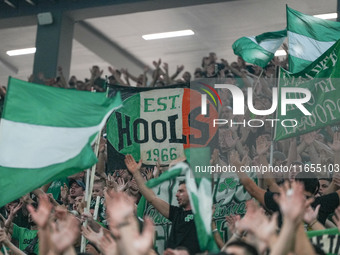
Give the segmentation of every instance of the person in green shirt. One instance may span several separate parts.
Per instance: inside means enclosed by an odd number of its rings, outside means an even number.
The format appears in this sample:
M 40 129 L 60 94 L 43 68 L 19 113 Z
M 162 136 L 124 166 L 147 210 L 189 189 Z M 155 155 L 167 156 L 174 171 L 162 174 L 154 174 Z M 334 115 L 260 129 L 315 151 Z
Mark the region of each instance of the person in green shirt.
M 37 231 L 38 233 L 37 226 L 29 213 L 29 215 L 28 219 L 30 228 L 26 228 L 20 227 L 13 223 L 12 222 L 13 219 L 17 212 L 20 210 L 24 203 L 21 200 L 20 203 L 16 206 L 12 208 L 11 209 L 8 217 L 4 225 L 5 229 L 9 230 L 9 232 L 12 232 L 12 238 L 18 240 L 19 245 L 19 249 L 23 251 L 27 254 L 38 254 L 39 250 L 38 241 Z
M 31 254 L 33 253 L 38 254 L 39 252 L 38 238 L 37 233 L 38 231 L 35 225 L 36 224 L 31 225 L 31 229 L 25 228 L 20 227 L 15 224 L 13 224 L 13 231 L 12 238 L 17 239 L 19 242 L 19 249 L 26 252 L 26 253 Z M 30 248 L 28 246 L 31 244 Z M 32 222 L 31 219 L 30 222 Z

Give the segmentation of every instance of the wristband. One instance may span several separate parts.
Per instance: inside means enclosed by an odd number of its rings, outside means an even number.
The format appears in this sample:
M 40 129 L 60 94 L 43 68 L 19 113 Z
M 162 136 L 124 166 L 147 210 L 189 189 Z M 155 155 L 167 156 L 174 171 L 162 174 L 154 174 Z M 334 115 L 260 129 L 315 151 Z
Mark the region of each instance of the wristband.
M 216 228 L 212 230 L 213 233 L 218 232 L 218 229 Z
M 317 219 L 316 219 L 311 223 L 307 225 L 311 228 L 316 222 L 317 224 Z

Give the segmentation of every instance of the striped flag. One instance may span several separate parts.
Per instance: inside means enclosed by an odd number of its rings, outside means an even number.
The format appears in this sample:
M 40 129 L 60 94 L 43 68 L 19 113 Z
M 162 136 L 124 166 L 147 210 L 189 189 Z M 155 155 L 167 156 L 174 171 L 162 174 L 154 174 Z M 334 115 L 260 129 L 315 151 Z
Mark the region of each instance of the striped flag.
M 205 91 L 191 89 L 180 84 L 169 88 L 158 88 L 154 89 L 146 88 L 130 88 L 124 87 L 120 90 L 124 99 L 123 106 L 112 114 L 107 123 L 107 131 L 109 158 L 108 158 L 110 169 L 118 169 L 125 166 L 119 165 L 119 159 L 124 157 L 123 155 L 130 154 L 138 161 L 142 159 L 143 164 L 154 165 L 159 160 L 161 165 L 167 165 L 178 158 L 184 156 L 184 150 L 190 147 L 201 147 L 208 146 L 213 139 L 218 127 L 214 127 L 212 120 L 218 118 L 217 108 L 208 99 L 209 114 L 203 116 L 200 115 L 201 99 L 201 92 L 210 93 L 210 89 L 203 86 Z
M 337 41 L 340 37 L 340 22 L 325 20 L 304 14 L 292 9 L 287 6 L 287 30 L 289 54 L 289 68 L 292 73 L 295 73 L 301 71 L 319 57 Z
M 263 68 L 271 61 L 274 56 L 277 49 L 281 46 L 285 39 L 287 35 L 286 30 L 280 30 L 282 31 L 268 32 L 264 33 L 260 35 L 256 36 L 243 37 L 235 41 L 232 46 L 234 53 L 235 54 L 242 57 L 246 62 L 254 64 L 259 66 Z
M 107 118 L 113 110 L 121 105 L 120 95 L 114 98 L 107 98 L 105 93 L 94 93 L 83 91 L 69 90 L 34 84 L 9 77 L 9 81 L 4 110 L 0 125 L 0 189 L 5 192 L 0 193 L 0 207 L 41 186 L 55 179 L 68 176 L 92 166 L 98 161 L 91 147 L 91 144 L 104 125 Z

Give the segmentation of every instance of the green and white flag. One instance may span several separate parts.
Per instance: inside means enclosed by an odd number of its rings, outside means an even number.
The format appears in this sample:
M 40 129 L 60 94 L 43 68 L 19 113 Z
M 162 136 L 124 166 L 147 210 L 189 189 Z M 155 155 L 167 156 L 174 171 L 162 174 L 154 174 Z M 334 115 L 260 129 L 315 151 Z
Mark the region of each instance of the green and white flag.
M 217 107 L 210 107 L 210 114 L 206 116 L 198 116 L 201 111 L 197 111 L 201 103 L 201 96 L 200 92 L 189 88 L 179 84 L 170 88 L 133 88 L 129 87 L 115 88 L 114 91 L 120 89 L 123 99 L 124 97 L 123 106 L 112 114 L 108 121 L 107 126 L 108 150 L 113 152 L 108 154 L 108 158 L 110 169 L 119 169 L 125 166 L 117 166 L 118 160 L 122 158 L 127 154 L 131 154 L 137 161 L 142 160 L 143 164 L 150 165 L 155 165 L 159 159 L 161 165 L 167 165 L 178 158 L 184 156 L 184 150 L 190 147 L 201 147 L 208 146 L 213 140 L 218 128 L 213 126 L 213 119 L 218 117 Z
M 277 50 L 283 43 L 287 35 L 286 29 L 281 31 L 269 32 L 264 33 L 260 35 L 256 36 L 243 37 L 235 41 L 232 46 L 234 53 L 235 54 L 242 57 L 246 62 L 254 64 L 259 66 L 263 68 L 271 61 L 275 54 Z
M 336 255 L 340 254 L 340 233 L 338 229 L 339 228 L 332 228 L 330 229 L 325 229 L 321 230 L 309 231 L 308 230 L 307 235 L 311 242 L 316 246 L 317 246 L 325 252 L 325 254 L 330 255 Z
M 107 98 L 105 93 L 93 93 L 85 91 L 68 90 L 30 83 L 9 77 L 9 81 L 4 110 L 0 125 L 0 189 L 4 192 L 0 193 L 0 207 L 55 179 L 68 176 L 92 166 L 98 161 L 91 147 L 91 144 L 104 125 L 106 120 L 113 110 L 121 105 L 120 95 L 114 98 Z
M 319 129 L 323 127 L 340 122 L 340 110 L 339 106 L 340 90 L 339 84 L 340 76 L 340 63 L 339 59 L 340 53 L 340 39 L 321 56 L 304 70 L 298 73 L 292 73 L 280 68 L 279 80 L 279 91 L 285 87 L 296 87 L 308 89 L 311 93 L 311 98 L 308 102 L 304 103 L 304 107 L 308 110 L 311 115 L 306 115 L 294 105 L 288 103 L 286 109 L 286 115 L 281 115 L 281 104 L 278 105 L 277 112 L 277 118 L 281 121 L 276 125 L 275 136 L 274 140 L 280 140 L 293 137 Z M 287 99 L 303 98 L 305 96 L 298 93 L 287 93 Z M 279 94 L 279 102 L 281 102 L 281 94 Z
M 319 57 L 337 41 L 340 37 L 340 22 L 336 22 L 322 19 L 307 15 L 290 8 L 287 5 L 287 31 L 289 55 L 289 68 L 292 73 L 295 73 L 301 71 Z
M 211 229 L 212 211 L 212 202 L 211 181 L 207 178 L 201 178 L 198 186 L 197 181 L 194 177 L 193 173 L 188 164 L 181 162 L 162 174 L 159 178 L 150 180 L 146 184 L 150 189 L 162 183 L 183 175 L 185 176 L 186 186 L 192 208 L 194 214 L 194 218 L 197 232 L 197 236 L 199 243 L 201 251 L 209 250 L 211 252 L 217 252 L 218 250 L 217 246 L 214 240 L 213 234 Z M 190 149 L 191 151 L 196 149 Z

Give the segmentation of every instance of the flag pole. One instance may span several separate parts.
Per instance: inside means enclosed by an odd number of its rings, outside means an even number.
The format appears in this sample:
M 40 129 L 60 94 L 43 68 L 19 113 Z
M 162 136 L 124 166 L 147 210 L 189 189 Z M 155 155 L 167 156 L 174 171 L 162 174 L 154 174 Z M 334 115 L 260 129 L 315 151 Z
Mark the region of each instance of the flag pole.
M 89 202 L 91 201 L 93 185 L 94 181 L 95 172 L 96 168 L 96 164 L 94 164 L 91 169 L 91 174 L 89 184 L 88 196 L 87 201 L 87 208 L 88 212 L 90 208 L 90 204 Z M 99 146 L 101 134 L 101 132 L 99 132 L 96 138 L 94 146 L 94 151 L 97 158 L 98 156 Z
M 270 157 L 270 166 L 274 165 L 273 164 L 273 158 L 274 144 L 274 140 L 276 133 L 277 121 L 275 123 L 274 129 L 274 133 L 272 128 L 271 131 L 271 140 Z M 280 87 L 279 86 L 279 68 L 280 68 L 279 66 L 275 66 L 275 73 L 277 78 L 276 81 L 276 88 Z M 277 120 L 277 109 L 276 111 L 276 120 Z
M 100 196 L 97 196 L 96 198 L 96 202 L 94 210 L 93 219 L 96 220 L 97 220 L 99 208 L 100 198 Z
M 261 71 L 261 72 L 257 78 L 257 79 L 254 85 L 254 93 L 256 89 L 256 88 L 259 83 L 259 81 L 263 73 L 264 69 L 263 67 Z
M 85 212 L 86 213 L 90 211 L 90 203 L 92 195 L 92 191 L 93 187 L 95 172 L 96 168 L 96 164 L 94 164 L 91 169 L 90 171 L 88 168 L 87 172 L 85 198 L 85 200 L 86 206 L 84 210 Z M 98 133 L 95 140 L 94 148 L 94 152 L 97 157 L 98 157 L 99 145 L 101 134 L 101 132 L 98 132 Z M 86 239 L 82 234 L 81 241 L 81 247 L 80 251 L 85 253 Z M 85 220 L 83 224 L 84 227 L 88 226 L 87 225 L 87 220 Z M 90 174 L 91 171 L 91 176 Z M 90 176 L 90 180 L 89 178 Z
M 90 211 L 90 205 L 92 194 L 94 179 L 96 167 L 96 164 L 94 164 L 91 169 L 91 177 L 90 174 L 90 169 L 87 170 L 86 186 L 85 199 L 86 207 L 83 209 L 86 213 Z M 98 158 L 99 146 L 101 135 L 101 130 L 97 135 L 95 139 L 94 148 L 94 152 L 97 158 Z M 82 234 L 81 239 L 81 247 L 80 251 L 85 253 L 86 239 Z M 109 89 L 108 85 L 108 78 L 107 75 L 105 80 L 106 92 L 106 97 L 108 97 L 108 93 Z M 85 220 L 83 224 L 84 227 L 88 226 L 87 225 L 87 220 Z
M 5 245 L 3 243 L 2 246 L 4 251 L 4 255 L 8 255 L 7 249 Z

